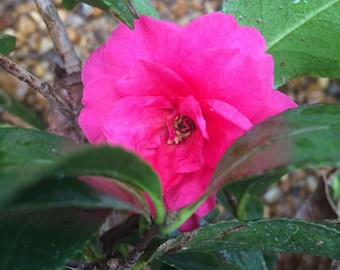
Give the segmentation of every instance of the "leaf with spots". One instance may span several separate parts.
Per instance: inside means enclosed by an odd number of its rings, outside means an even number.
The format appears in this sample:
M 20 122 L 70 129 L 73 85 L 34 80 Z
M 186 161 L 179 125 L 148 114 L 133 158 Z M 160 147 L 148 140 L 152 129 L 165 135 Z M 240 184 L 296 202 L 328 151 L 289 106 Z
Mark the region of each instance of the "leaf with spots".
M 265 38 L 267 42 L 267 52 L 273 55 L 275 62 L 275 84 L 278 86 L 283 84 L 288 80 L 297 76 L 312 75 L 327 77 L 339 77 L 340 65 L 340 47 L 338 43 L 338 38 L 340 35 L 340 0 L 293 0 L 277 1 L 267 0 L 259 1 L 229 0 L 224 2 L 223 12 L 233 14 L 241 25 L 252 26 L 258 28 Z

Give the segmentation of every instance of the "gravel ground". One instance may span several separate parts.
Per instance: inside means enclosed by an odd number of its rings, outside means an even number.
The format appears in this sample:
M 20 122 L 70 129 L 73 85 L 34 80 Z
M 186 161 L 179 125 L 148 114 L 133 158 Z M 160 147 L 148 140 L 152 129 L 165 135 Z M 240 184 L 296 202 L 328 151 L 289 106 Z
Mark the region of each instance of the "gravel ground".
M 35 6 L 33 1 L 12 1 L 6 0 L 0 2 L 0 31 L 9 34 L 16 36 L 17 40 L 16 50 L 11 54 L 11 58 L 44 81 L 53 82 L 54 63 L 60 62 L 53 49 L 53 44 L 49 37 L 44 24 Z M 74 45 L 79 56 L 84 61 L 92 51 L 103 43 L 117 24 L 115 20 L 101 10 L 84 5 L 79 5 L 71 12 L 67 11 L 62 7 L 61 0 L 55 0 L 57 7 L 71 40 Z M 320 174 L 320 170 L 296 170 L 286 175 L 276 184 L 271 187 L 262 197 L 266 205 L 265 210 L 265 216 L 269 217 L 278 216 L 292 217 L 302 202 L 316 188 Z M 332 79 L 307 77 L 293 80 L 279 89 L 289 95 L 299 104 L 311 104 L 321 102 L 327 102 L 332 103 L 339 102 L 340 98 L 339 81 Z M 222 0 L 209 1 L 205 0 L 167 0 L 163 1 L 152 0 L 162 19 L 176 22 L 181 25 L 185 25 L 196 16 L 221 9 Z M 0 88 L 15 94 L 17 98 L 33 108 L 42 115 L 46 115 L 46 100 L 27 86 L 4 71 L 0 71 Z

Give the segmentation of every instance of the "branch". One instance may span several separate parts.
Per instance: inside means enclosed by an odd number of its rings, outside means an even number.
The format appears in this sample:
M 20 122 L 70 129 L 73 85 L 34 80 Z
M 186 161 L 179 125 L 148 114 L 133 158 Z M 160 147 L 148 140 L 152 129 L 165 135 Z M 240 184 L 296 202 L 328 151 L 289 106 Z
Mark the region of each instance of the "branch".
M 49 84 L 45 82 L 41 82 L 39 79 L 4 55 L 0 54 L 0 66 L 20 80 L 26 83 L 43 96 L 51 102 L 57 104 L 58 107 L 63 113 L 72 123 L 78 134 L 85 140 L 83 135 L 77 123 L 77 114 L 54 92 L 52 88 Z
M 70 261 L 66 264 L 66 268 L 72 270 L 130 270 L 137 262 L 140 257 L 144 252 L 146 248 L 155 235 L 159 232 L 159 225 L 154 224 L 144 235 L 137 243 L 134 249 L 128 254 L 127 258 L 110 258 L 104 261 L 92 263 L 87 263 L 74 261 Z
M 62 60 L 67 74 L 71 74 L 75 72 L 81 72 L 81 62 L 76 54 L 72 44 L 67 34 L 65 27 L 60 18 L 54 5 L 51 0 L 35 0 L 35 3 L 48 29 L 54 44 L 55 49 Z

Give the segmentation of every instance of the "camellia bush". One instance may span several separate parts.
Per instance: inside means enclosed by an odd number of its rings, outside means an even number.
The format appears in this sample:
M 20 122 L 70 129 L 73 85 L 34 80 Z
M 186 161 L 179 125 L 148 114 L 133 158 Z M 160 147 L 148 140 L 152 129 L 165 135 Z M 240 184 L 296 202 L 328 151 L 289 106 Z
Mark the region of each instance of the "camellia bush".
M 277 218 L 263 219 L 263 207 L 258 196 L 292 169 L 328 166 L 335 180 L 321 187 L 326 201 L 330 196 L 335 200 L 340 197 L 339 178 L 336 167 L 340 165 L 340 104 L 297 105 L 291 98 L 276 89 L 297 76 L 340 77 L 340 48 L 339 43 L 340 1 L 329 0 L 307 1 L 254 1 L 230 0 L 225 2 L 221 11 L 203 15 L 184 26 L 160 19 L 152 5 L 145 0 L 88 0 L 82 2 L 108 11 L 121 22 L 104 43 L 100 45 L 82 65 L 71 44 L 53 3 L 48 0 L 34 1 L 50 33 L 63 65 L 57 68 L 53 86 L 41 81 L 9 58 L 15 47 L 15 36 L 0 35 L 0 66 L 32 87 L 49 101 L 49 133 L 34 123 L 35 129 L 26 129 L 3 124 L 0 128 L 0 269 L 76 269 L 81 270 L 146 269 L 158 270 L 177 269 L 213 269 L 270 270 L 286 256 L 291 259 L 304 255 L 313 256 L 325 264 L 323 269 L 337 269 L 340 258 L 340 236 L 339 209 L 333 205 L 334 215 L 321 218 L 305 216 L 299 219 Z M 81 1 L 63 0 L 64 8 L 71 9 Z M 28 111 L 24 117 L 30 122 Z

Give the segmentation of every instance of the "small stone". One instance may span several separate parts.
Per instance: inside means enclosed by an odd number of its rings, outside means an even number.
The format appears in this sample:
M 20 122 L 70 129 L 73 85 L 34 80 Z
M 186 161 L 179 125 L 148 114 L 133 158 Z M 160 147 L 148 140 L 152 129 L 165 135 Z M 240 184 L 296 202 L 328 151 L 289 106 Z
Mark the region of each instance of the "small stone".
M 44 54 L 48 52 L 54 48 L 53 45 L 53 43 L 51 39 L 47 37 L 43 37 L 41 41 L 40 51 L 39 52 L 40 54 Z
M 187 12 L 188 10 L 188 4 L 187 0 L 177 0 L 175 4 L 173 5 L 172 10 L 174 17 L 177 18 L 183 17 Z
M 104 13 L 104 11 L 98 8 L 93 8 L 91 15 L 92 16 L 95 18 L 102 16 Z
M 275 203 L 279 201 L 282 195 L 282 193 L 280 189 L 276 186 L 272 186 L 274 187 L 269 188 L 263 196 L 263 200 L 264 199 L 266 203 L 271 204 Z
M 32 34 L 28 39 L 28 44 L 31 51 L 35 52 L 39 52 L 41 44 L 41 37 L 40 33 L 36 32 Z
M 35 22 L 33 18 L 28 15 L 24 14 L 25 15 L 20 16 L 15 25 L 16 30 L 20 32 L 27 37 L 31 35 L 33 33 L 37 31 L 38 27 L 37 23 Z
M 71 42 L 71 43 L 75 44 L 79 42 L 80 40 L 80 36 L 77 31 L 73 28 L 67 27 L 66 30 L 68 36 Z

